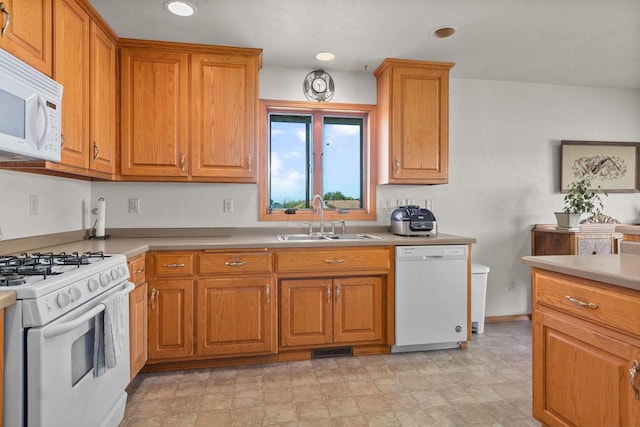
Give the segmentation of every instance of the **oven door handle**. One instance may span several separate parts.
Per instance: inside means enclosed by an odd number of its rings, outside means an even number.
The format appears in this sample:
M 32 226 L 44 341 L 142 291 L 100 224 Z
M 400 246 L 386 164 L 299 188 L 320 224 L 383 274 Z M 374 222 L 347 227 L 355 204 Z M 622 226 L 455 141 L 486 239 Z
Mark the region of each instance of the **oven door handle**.
M 64 334 L 75 329 L 100 313 L 105 310 L 105 305 L 101 303 L 96 306 L 84 314 L 77 318 L 65 323 L 49 326 L 44 328 L 43 333 L 44 338 L 47 339 L 53 338 Z M 135 289 L 135 285 L 131 282 L 127 282 L 122 290 L 123 294 L 127 294 Z

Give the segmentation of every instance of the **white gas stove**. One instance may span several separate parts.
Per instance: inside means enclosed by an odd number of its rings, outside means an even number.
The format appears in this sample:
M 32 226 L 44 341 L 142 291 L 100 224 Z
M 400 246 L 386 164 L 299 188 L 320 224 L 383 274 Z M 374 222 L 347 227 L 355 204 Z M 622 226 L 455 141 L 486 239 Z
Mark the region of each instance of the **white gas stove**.
M 8 290 L 16 292 L 16 305 L 7 308 L 5 315 L 5 380 L 4 387 L 5 403 L 4 426 L 9 427 L 39 427 L 81 425 L 117 426 L 122 418 L 126 401 L 125 388 L 129 381 L 128 293 L 135 287 L 128 280 L 129 274 L 125 255 L 109 255 L 98 253 L 37 253 L 12 256 L 0 256 L 0 291 Z M 108 369 L 96 365 L 97 355 L 104 356 L 106 338 L 102 325 L 107 317 L 107 305 L 112 315 L 115 311 L 122 326 L 118 336 L 108 336 L 118 343 L 117 363 Z

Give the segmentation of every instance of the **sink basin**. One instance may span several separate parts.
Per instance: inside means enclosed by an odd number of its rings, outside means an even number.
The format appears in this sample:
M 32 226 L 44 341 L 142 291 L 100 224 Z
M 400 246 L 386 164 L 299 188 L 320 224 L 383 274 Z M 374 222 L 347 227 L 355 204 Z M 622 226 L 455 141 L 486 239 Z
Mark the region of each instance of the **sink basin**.
M 342 235 L 334 234 L 328 234 L 320 235 L 316 234 L 312 235 L 304 234 L 282 234 L 276 236 L 278 241 L 334 241 L 338 240 L 343 241 L 366 240 L 381 239 L 381 237 L 369 234 L 361 233 L 355 234 L 346 234 Z

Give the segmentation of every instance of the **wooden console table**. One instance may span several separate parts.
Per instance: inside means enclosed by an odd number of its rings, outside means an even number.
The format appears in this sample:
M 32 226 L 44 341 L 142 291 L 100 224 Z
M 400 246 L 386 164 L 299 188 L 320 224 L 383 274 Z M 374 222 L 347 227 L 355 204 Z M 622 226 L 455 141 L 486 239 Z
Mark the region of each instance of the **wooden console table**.
M 616 224 L 587 224 L 581 225 L 581 231 L 571 231 L 563 229 L 557 229 L 556 225 L 546 224 L 537 224 L 532 228 L 531 235 L 531 251 L 533 256 L 546 255 L 574 255 L 597 254 L 613 254 L 618 253 L 618 241 L 623 237 L 622 233 L 615 232 Z

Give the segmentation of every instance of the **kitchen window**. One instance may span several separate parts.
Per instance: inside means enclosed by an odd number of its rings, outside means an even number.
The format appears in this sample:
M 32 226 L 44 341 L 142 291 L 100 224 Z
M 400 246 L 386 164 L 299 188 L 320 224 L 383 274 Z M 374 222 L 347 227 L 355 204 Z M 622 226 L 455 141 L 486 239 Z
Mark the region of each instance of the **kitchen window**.
M 313 212 L 313 195 L 321 194 L 325 201 L 325 221 L 338 220 L 375 220 L 375 193 L 374 154 L 371 130 L 375 106 L 346 104 L 318 105 L 314 103 L 263 101 L 264 142 L 260 145 L 263 150 L 260 186 L 260 220 L 317 221 L 318 214 Z M 295 215 L 287 214 L 294 211 Z

